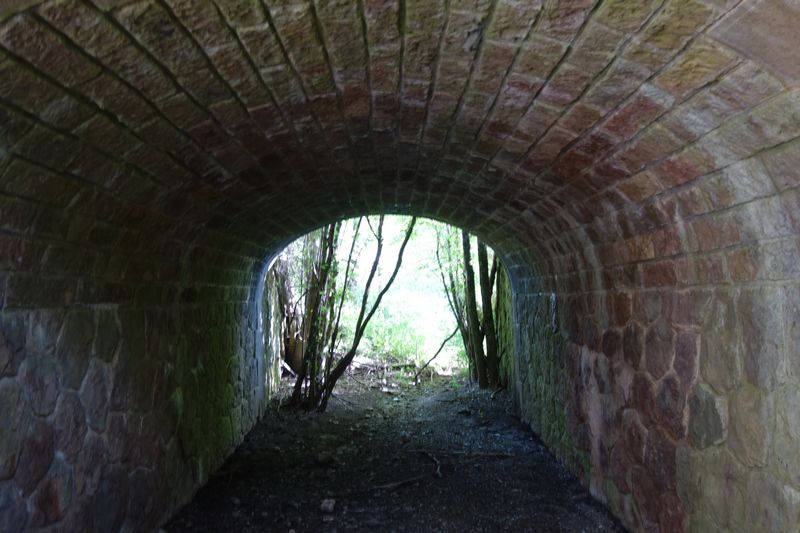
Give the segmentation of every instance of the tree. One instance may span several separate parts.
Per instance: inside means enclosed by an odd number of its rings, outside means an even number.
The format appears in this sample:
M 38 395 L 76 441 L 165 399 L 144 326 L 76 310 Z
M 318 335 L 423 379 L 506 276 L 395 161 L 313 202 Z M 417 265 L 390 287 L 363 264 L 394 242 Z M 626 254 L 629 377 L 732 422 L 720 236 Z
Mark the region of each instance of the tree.
M 461 231 L 459 247 L 456 243 L 453 234 L 449 230 L 443 235 L 437 234 L 437 261 L 444 290 L 447 296 L 448 304 L 456 320 L 470 366 L 470 376 L 478 383 L 481 388 L 501 386 L 499 342 L 494 306 L 500 306 L 501 292 L 494 293 L 494 286 L 499 264 L 493 253 L 490 267 L 488 248 L 481 240 L 477 241 L 478 269 L 478 283 L 477 287 L 472 259 L 472 244 L 468 232 Z M 475 294 L 480 290 L 480 306 Z
M 336 286 L 341 268 L 336 258 L 342 229 L 342 223 L 329 225 L 305 238 L 303 249 L 303 265 L 298 284 L 303 287 L 302 322 L 300 329 L 303 342 L 303 356 L 290 400 L 293 404 L 324 411 L 338 379 L 342 376 L 354 358 L 369 322 L 379 307 L 382 299 L 392 284 L 401 266 L 404 251 L 413 232 L 416 218 L 412 218 L 407 227 L 397 257 L 392 275 L 370 304 L 370 292 L 375 281 L 384 247 L 384 216 L 378 217 L 376 230 L 369 218 L 365 219 L 376 241 L 376 251 L 361 299 L 359 311 L 349 349 L 336 361 L 336 352 L 341 336 L 342 309 L 347 295 L 362 218 L 356 221 L 344 270 L 344 277 L 341 288 Z

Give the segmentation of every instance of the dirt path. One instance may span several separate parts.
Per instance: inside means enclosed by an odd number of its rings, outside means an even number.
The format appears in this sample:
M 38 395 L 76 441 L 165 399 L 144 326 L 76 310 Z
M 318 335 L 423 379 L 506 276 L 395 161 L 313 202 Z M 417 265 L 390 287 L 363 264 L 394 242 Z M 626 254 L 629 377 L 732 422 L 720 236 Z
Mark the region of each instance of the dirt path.
M 607 532 L 624 530 L 549 453 L 535 436 L 513 416 L 509 398 L 502 393 L 496 395 L 454 382 L 443 382 L 418 388 L 398 388 L 392 395 L 349 378 L 323 415 L 284 410 L 268 414 L 206 487 L 165 527 L 169 531 L 431 531 L 484 531 Z

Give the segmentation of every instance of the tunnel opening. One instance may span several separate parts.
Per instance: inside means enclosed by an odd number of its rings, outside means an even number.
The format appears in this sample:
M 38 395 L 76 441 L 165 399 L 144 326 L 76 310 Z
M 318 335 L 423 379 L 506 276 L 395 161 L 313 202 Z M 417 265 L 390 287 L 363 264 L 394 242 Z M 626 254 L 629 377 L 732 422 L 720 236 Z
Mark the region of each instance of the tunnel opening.
M 279 359 L 284 370 L 298 379 L 294 402 L 315 387 L 324 388 L 323 383 L 340 362 L 389 366 L 408 370 L 416 382 L 423 370 L 466 373 L 483 386 L 505 387 L 514 351 L 511 312 L 511 289 L 506 270 L 493 250 L 479 239 L 435 220 L 383 215 L 341 221 L 309 233 L 288 245 L 270 263 L 263 289 L 262 324 L 265 345 L 271 347 L 266 357 Z
M 396 277 L 393 272 L 411 216 L 362 218 L 322 227 L 290 243 L 270 264 L 263 285 L 261 320 L 273 403 L 244 441 L 189 504 L 165 526 L 171 531 L 230 529 L 246 531 L 268 528 L 302 531 L 401 529 L 416 530 L 532 529 L 537 531 L 599 529 L 618 532 L 625 530 L 558 459 L 519 416 L 519 405 L 514 406 L 517 369 L 512 290 L 505 268 L 490 248 L 477 264 L 481 241 L 458 229 L 432 220 L 416 220 Z M 420 300 L 418 320 L 439 319 L 428 342 L 396 338 L 396 334 L 410 336 L 425 326 L 389 315 L 377 314 L 379 328 L 365 330 L 364 342 L 340 379 L 323 414 L 312 404 L 292 402 L 293 391 L 312 390 L 312 379 L 325 379 L 325 370 L 300 376 L 313 330 L 306 322 L 315 315 L 309 305 L 331 308 L 321 321 L 315 348 L 333 360 L 341 360 L 355 332 L 342 333 L 343 350 L 337 348 L 331 328 L 339 316 L 354 323 L 364 297 L 364 284 L 377 270 L 377 293 L 387 278 L 395 279 L 381 304 L 414 307 L 414 299 Z M 420 369 L 447 344 L 441 340 L 466 328 L 467 270 L 497 292 L 482 294 L 488 288 L 473 279 L 472 296 L 478 306 L 486 295 L 491 311 L 478 307 L 481 329 L 494 322 L 499 360 L 496 381 L 480 383 L 473 354 L 462 353 L 461 373 L 430 371 L 426 379 L 418 380 Z M 552 340 L 558 334 L 556 298 L 541 295 L 546 312 L 534 318 L 538 353 L 549 360 L 557 350 Z M 552 413 L 543 422 L 539 411 L 531 415 L 548 431 L 560 415 Z M 383 267 L 372 265 L 379 242 L 385 242 Z M 549 370 L 529 365 L 530 382 L 546 383 L 536 372 Z M 484 359 L 490 342 L 483 330 L 479 340 Z M 466 353 L 469 334 L 455 340 Z M 330 285 L 322 283 L 324 269 L 329 268 Z M 308 296 L 310 290 L 318 290 L 323 297 Z M 338 305 L 352 307 L 339 315 Z M 566 410 L 553 402 L 548 409 Z M 536 393 L 523 392 L 537 402 Z M 316 363 L 327 369 L 324 357 Z

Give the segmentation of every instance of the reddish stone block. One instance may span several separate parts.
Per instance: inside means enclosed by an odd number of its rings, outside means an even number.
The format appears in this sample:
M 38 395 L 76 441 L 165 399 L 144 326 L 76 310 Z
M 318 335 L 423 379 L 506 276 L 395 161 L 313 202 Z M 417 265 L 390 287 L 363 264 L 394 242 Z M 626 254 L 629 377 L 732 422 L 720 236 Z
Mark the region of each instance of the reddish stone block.
M 784 88 L 781 82 L 761 68 L 750 61 L 744 61 L 740 66 L 734 69 L 728 74 L 724 76 L 716 86 L 710 88 L 709 92 L 722 102 L 728 104 L 732 109 L 741 110 L 752 107 L 777 94 Z
M 48 357 L 44 356 L 33 357 L 29 356 L 21 363 L 19 371 L 19 380 L 25 391 L 31 408 L 36 415 L 46 416 L 53 412 L 58 398 L 60 383 L 60 376 L 55 361 Z
M 689 149 L 666 159 L 650 169 L 664 188 L 668 189 L 690 181 L 700 176 L 713 169 L 713 162 L 712 158 L 701 150 L 697 150 Z
M 180 75 L 203 69 L 205 60 L 197 49 L 176 24 L 166 11 L 156 4 L 148 3 L 138 3 L 115 10 L 114 16 L 120 24 L 130 32 L 158 58 L 167 65 L 174 74 Z
M 677 281 L 677 276 L 674 262 L 667 260 L 660 261 L 648 262 L 641 265 L 643 285 L 645 288 L 660 287 L 666 287 L 675 286 Z
M 695 41 L 679 56 L 677 60 L 659 74 L 654 82 L 677 98 L 682 98 L 715 79 L 733 63 L 736 58 L 732 53 L 706 39 L 700 39 Z
M 605 331 L 602 337 L 602 343 L 603 353 L 610 359 L 616 359 L 622 355 L 623 339 L 622 335 L 619 331 L 612 329 Z
M 623 0 L 612 0 L 601 5 L 595 16 L 597 21 L 611 28 L 624 32 L 630 32 L 639 28 L 651 14 L 658 4 L 653 0 L 631 4 Z
M 649 127 L 628 146 L 617 153 L 616 157 L 629 173 L 637 172 L 646 166 L 667 156 L 682 146 L 681 142 L 670 134 L 666 128 L 657 123 Z
M 743 290 L 737 300 L 737 313 L 742 334 L 742 351 L 745 375 L 752 384 L 770 391 L 775 385 L 784 381 L 786 368 L 783 323 L 781 313 L 783 305 L 781 299 L 783 295 L 778 289 Z
M 630 457 L 635 464 L 643 464 L 645 457 L 645 453 L 648 431 L 643 422 L 641 406 L 634 404 L 631 408 L 625 409 L 622 413 L 621 421 L 622 427 L 621 441 L 625 446 Z M 646 377 L 642 374 L 636 373 L 634 379 L 636 389 L 637 387 L 640 398 L 649 397 L 651 387 Z M 649 412 L 644 416 L 649 416 Z M 649 409 L 648 405 L 645 409 Z
M 623 494 L 628 494 L 631 489 L 628 479 L 629 473 L 633 466 L 632 462 L 627 451 L 624 447 L 622 442 L 618 441 L 611 450 L 610 467 L 611 477 L 618 491 Z
M 33 511 L 28 526 L 41 527 L 52 524 L 62 519 L 66 514 L 68 508 L 72 502 L 73 496 L 73 479 L 72 468 L 61 459 L 56 458 L 47 474 L 31 497 L 33 504 Z
M 694 270 L 695 274 L 694 281 L 701 284 L 715 284 L 724 282 L 728 279 L 725 270 L 725 253 L 720 253 L 697 257 L 693 258 Z
M 675 359 L 673 363 L 673 367 L 685 390 L 687 390 L 693 382 L 697 375 L 697 363 L 699 347 L 699 336 L 696 332 L 685 331 L 678 333 L 675 343 Z
M 597 122 L 602 116 L 601 112 L 593 108 L 582 103 L 579 103 L 574 106 L 563 116 L 559 122 L 560 126 L 576 134 L 581 134 Z
M 687 429 L 685 412 L 686 402 L 686 390 L 678 377 L 675 373 L 670 372 L 663 377 L 657 387 L 655 398 L 655 407 L 654 412 L 655 418 L 659 425 L 669 433 L 672 438 L 679 440 L 686 436 Z
M 676 50 L 687 41 L 714 16 L 713 9 L 697 1 L 672 0 L 665 3 L 661 10 L 647 25 L 643 31 L 642 41 L 651 46 L 667 51 Z
M 568 41 L 577 31 L 581 27 L 586 17 L 587 13 L 594 4 L 593 0 L 573 0 L 568 2 L 563 2 L 556 4 L 546 6 L 541 15 L 540 25 L 538 31 L 544 35 Z
M 103 64 L 140 91 L 149 99 L 156 102 L 160 101 L 174 93 L 177 88 L 164 72 L 149 59 L 137 48 L 131 44 L 118 49 L 102 59 Z
M 739 231 L 741 230 L 731 216 L 720 216 L 718 217 L 708 217 L 695 220 L 690 224 L 691 234 L 691 244 L 696 251 L 708 251 L 716 249 L 728 247 L 739 243 L 741 239 Z
M 761 158 L 771 177 L 776 186 L 779 190 L 783 190 L 800 186 L 800 139 L 798 139 L 761 154 Z
M 23 430 L 25 435 L 20 452 L 19 459 L 14 479 L 25 495 L 30 495 L 49 469 L 54 455 L 54 434 L 51 425 L 36 417 Z
M 613 292 L 610 297 L 611 306 L 614 313 L 612 313 L 614 324 L 621 327 L 626 325 L 631 318 L 632 310 L 632 299 L 629 293 L 625 292 Z
M 649 327 L 645 339 L 646 362 L 645 367 L 654 379 L 659 379 L 671 368 L 674 356 L 675 334 L 665 318 L 662 317 Z
M 792 83 L 800 80 L 800 69 L 793 51 L 800 47 L 800 41 L 796 29 L 800 23 L 800 9 L 793 2 L 777 2 L 773 5 L 761 4 L 753 6 L 738 6 L 733 13 L 712 29 L 711 34 L 717 39 L 735 49 L 743 51 L 748 57 L 755 58 L 758 62 L 769 66 L 780 74 L 786 82 Z
M 585 103 L 595 106 L 605 112 L 609 111 L 629 97 L 651 74 L 648 70 L 633 62 L 617 59 L 599 79 L 589 89 L 583 99 Z
M 520 49 L 515 68 L 516 72 L 520 73 L 533 78 L 546 79 L 563 55 L 567 48 L 566 44 L 560 41 L 533 34 L 529 40 Z
M 99 68 L 74 49 L 68 46 L 58 37 L 28 14 L 15 16 L 0 27 L 0 42 L 10 50 L 26 59 L 49 75 L 70 87 L 77 85 L 99 74 Z
M 542 90 L 539 97 L 544 103 L 555 106 L 564 106 L 573 102 L 578 98 L 591 79 L 591 75 L 583 69 L 573 66 L 568 63 L 562 63 Z
M 671 102 L 651 87 L 644 87 L 627 103 L 610 117 L 603 125 L 604 130 L 622 140 L 631 138 L 637 131 L 642 129 L 666 110 Z
M 84 50 L 96 57 L 104 57 L 125 44 L 126 39 L 123 33 L 119 31 L 103 17 L 101 13 L 88 7 L 77 0 L 64 0 L 66 1 L 47 2 L 37 7 L 37 12 L 55 27 L 63 32 Z
M 491 24 L 486 32 L 486 38 L 514 43 L 518 43 L 525 37 L 532 22 L 536 20 L 537 14 L 541 8 L 542 2 L 538 1 L 525 2 L 521 4 L 508 0 L 500 0 L 495 6 Z

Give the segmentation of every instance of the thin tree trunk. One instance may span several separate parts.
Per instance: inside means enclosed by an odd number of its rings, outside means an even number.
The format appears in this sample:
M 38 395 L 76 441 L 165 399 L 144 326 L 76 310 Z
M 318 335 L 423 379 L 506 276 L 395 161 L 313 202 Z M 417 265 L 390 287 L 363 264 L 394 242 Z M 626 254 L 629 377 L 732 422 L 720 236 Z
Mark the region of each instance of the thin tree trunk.
M 308 330 L 302 367 L 294 387 L 292 398 L 292 403 L 299 404 L 302 391 L 302 384 L 308 375 L 310 379 L 310 387 L 309 398 L 315 398 L 317 393 L 317 379 L 319 360 L 319 345 L 321 325 L 320 320 L 323 293 L 326 289 L 327 280 L 334 252 L 335 223 L 321 229 L 320 242 L 311 270 L 312 274 L 306 301 L 306 307 L 304 315 L 308 321 Z
M 441 352 L 447 343 L 459 332 L 458 326 L 441 344 L 435 353 L 416 373 L 414 377 L 414 383 L 416 384 L 419 377 L 423 370 L 429 366 L 432 362 Z
M 442 284 L 449 307 L 456 321 L 459 333 L 466 353 L 470 377 L 474 380 L 478 380 L 475 371 L 474 356 L 467 326 L 465 322 L 464 311 L 464 307 L 459 297 L 459 293 L 452 267 L 452 257 L 450 253 L 450 246 L 449 233 L 448 231 L 447 245 L 446 249 L 448 257 L 448 266 L 446 270 L 441 258 L 442 243 L 439 232 L 437 230 L 437 239 L 436 258 L 440 273 Z
M 499 385 L 499 368 L 498 343 L 496 330 L 492 307 L 492 296 L 493 286 L 491 277 L 489 272 L 487 246 L 480 240 L 478 242 L 478 253 L 479 273 L 483 323 L 483 330 L 486 337 L 486 370 L 488 383 L 491 387 L 495 387 Z M 496 272 L 496 268 L 493 264 L 493 276 Z
M 488 385 L 485 356 L 483 350 L 483 341 L 475 294 L 476 289 L 474 272 L 471 261 L 471 254 L 470 239 L 468 233 L 462 230 L 462 247 L 464 259 L 465 289 L 465 301 L 467 320 L 471 343 L 472 344 L 478 381 L 480 388 L 486 388 Z
M 393 283 L 401 266 L 404 252 L 412 234 L 416 221 L 416 217 L 412 218 L 408 226 L 398 253 L 394 269 L 389 279 L 383 288 L 378 294 L 369 311 L 365 314 L 368 298 L 368 292 L 378 266 L 382 245 L 382 236 L 383 216 L 381 216 L 378 234 L 378 247 L 368 279 L 364 294 L 352 344 L 346 355 L 340 360 L 332 371 L 328 380 L 325 384 L 318 409 L 321 413 L 325 410 L 331 394 L 336 383 L 353 360 L 368 323 L 377 310 L 382 299 Z

